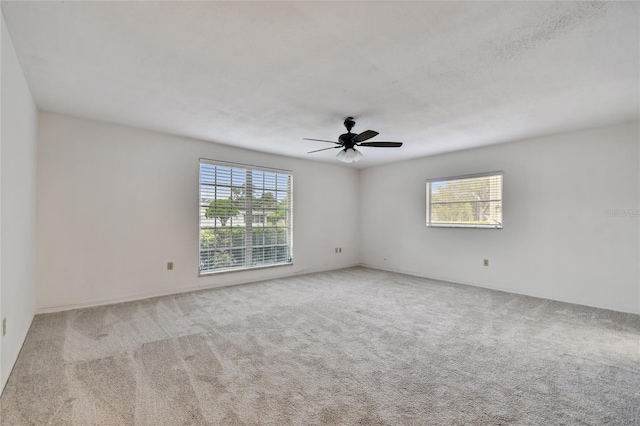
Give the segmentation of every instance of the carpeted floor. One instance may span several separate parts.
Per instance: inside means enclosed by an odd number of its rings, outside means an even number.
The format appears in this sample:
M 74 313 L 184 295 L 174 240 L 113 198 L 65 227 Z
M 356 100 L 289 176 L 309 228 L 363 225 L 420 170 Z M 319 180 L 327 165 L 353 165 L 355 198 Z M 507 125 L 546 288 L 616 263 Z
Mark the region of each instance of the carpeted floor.
M 342 270 L 82 310 L 37 316 L 0 402 L 2 425 L 379 425 L 575 425 L 640 425 L 640 316 L 607 311 L 362 268 Z

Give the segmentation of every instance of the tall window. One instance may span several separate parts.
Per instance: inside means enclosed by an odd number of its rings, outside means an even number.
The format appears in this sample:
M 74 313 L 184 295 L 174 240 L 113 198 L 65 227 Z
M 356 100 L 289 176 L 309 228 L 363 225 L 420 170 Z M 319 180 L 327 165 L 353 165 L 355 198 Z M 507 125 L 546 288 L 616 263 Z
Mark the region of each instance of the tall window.
M 426 226 L 463 227 L 490 228 L 502 228 L 502 202 L 503 172 L 493 172 L 491 173 L 428 180 L 426 184 Z
M 250 268 L 264 266 L 292 263 L 292 175 L 286 171 L 248 168 L 242 165 L 201 160 L 199 185 L 200 189 L 200 231 L 199 246 L 201 275 L 218 271 Z

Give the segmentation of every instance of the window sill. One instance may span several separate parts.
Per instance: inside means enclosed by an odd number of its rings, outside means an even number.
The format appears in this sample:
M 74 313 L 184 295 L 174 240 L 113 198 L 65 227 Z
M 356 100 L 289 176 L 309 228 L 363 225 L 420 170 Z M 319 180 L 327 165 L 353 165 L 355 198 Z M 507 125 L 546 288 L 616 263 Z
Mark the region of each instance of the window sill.
M 248 271 L 259 269 L 263 269 L 279 267 L 288 266 L 292 266 L 294 262 L 288 262 L 286 263 L 281 263 L 269 265 L 263 265 L 247 267 L 233 268 L 229 268 L 211 271 L 199 272 L 198 277 L 205 277 L 213 275 L 229 273 L 235 272 Z
M 426 225 L 427 228 L 462 228 L 485 229 L 494 229 L 498 230 L 503 228 L 502 226 L 490 225 L 483 226 L 481 225 L 459 225 L 439 224 L 433 224 L 429 225 Z

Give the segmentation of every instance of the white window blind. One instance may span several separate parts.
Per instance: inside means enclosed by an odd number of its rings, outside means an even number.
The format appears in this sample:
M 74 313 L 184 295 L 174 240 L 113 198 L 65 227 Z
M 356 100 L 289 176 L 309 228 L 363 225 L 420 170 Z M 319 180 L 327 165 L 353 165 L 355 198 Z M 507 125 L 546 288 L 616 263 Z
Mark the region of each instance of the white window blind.
M 426 187 L 426 226 L 493 228 L 502 228 L 502 204 L 503 172 L 493 172 L 491 173 L 427 180 Z
M 213 162 L 209 160 L 200 160 L 199 199 L 200 233 L 199 242 L 200 264 L 200 274 L 222 271 L 292 263 L 293 232 L 292 213 L 292 193 L 293 177 L 289 172 L 255 168 L 231 163 Z

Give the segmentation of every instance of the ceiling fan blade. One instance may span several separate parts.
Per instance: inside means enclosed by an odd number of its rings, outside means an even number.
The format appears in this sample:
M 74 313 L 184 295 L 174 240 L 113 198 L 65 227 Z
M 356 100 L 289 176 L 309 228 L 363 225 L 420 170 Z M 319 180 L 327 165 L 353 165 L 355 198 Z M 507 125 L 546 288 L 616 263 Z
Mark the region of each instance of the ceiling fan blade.
M 322 151 L 331 149 L 342 148 L 341 144 L 340 146 L 337 146 L 321 149 L 308 152 L 306 153 L 308 154 Z
M 401 142 L 362 142 L 364 143 L 359 143 L 358 146 L 381 147 L 400 147 L 404 144 Z
M 380 133 L 371 130 L 367 130 L 355 136 L 352 140 L 353 143 L 358 143 L 369 139 L 374 137 Z
M 324 140 L 317 139 L 303 138 L 303 140 L 316 141 L 327 142 L 336 144 L 340 144 L 339 142 Z

